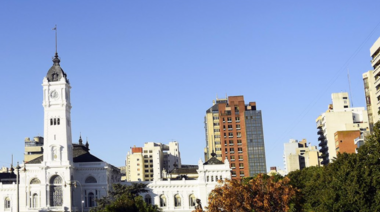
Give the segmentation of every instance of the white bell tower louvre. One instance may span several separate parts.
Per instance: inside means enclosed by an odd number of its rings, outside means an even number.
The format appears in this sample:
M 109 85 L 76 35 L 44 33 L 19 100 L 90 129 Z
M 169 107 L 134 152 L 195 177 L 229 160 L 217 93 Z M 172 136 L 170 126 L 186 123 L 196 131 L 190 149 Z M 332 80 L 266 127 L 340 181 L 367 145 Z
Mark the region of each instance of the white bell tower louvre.
M 44 160 L 48 166 L 54 167 L 65 166 L 71 166 L 73 162 L 72 159 L 72 146 L 71 123 L 71 112 L 70 91 L 71 87 L 66 74 L 60 66 L 60 60 L 57 53 L 56 53 L 53 59 L 53 65 L 49 70 L 43 81 L 43 96 L 44 118 Z

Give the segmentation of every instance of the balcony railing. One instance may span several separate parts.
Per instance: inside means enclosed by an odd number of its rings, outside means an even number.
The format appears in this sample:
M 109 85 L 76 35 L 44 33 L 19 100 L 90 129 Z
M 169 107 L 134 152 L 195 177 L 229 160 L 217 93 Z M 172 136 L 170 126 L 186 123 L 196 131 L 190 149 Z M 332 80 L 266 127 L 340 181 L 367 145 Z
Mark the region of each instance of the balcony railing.
M 43 146 L 43 143 L 29 142 L 25 142 L 25 146 L 31 146 L 29 147 L 36 146 Z
M 373 74 L 373 76 L 375 76 L 379 73 L 380 67 L 379 65 L 374 71 Z

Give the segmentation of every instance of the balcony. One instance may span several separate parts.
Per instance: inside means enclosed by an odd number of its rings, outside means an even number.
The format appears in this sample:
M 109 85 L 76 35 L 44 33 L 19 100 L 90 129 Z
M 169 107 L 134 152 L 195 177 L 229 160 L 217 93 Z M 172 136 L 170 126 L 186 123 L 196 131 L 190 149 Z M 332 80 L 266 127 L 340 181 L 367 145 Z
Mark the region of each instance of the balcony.
M 321 142 L 327 139 L 322 135 L 318 137 L 318 141 L 322 141 Z
M 379 66 L 374 70 L 373 75 L 374 76 L 378 75 L 380 70 L 380 66 Z
M 372 66 L 376 66 L 374 65 L 379 61 L 380 57 L 380 54 L 377 54 L 371 61 Z
M 326 146 L 327 144 L 328 143 L 324 140 L 325 141 L 321 141 L 319 144 L 320 147 Z
M 323 130 L 318 130 L 317 133 L 319 135 L 323 135 Z
M 25 142 L 25 146 L 31 147 L 36 146 L 43 146 L 43 143 L 39 142 Z

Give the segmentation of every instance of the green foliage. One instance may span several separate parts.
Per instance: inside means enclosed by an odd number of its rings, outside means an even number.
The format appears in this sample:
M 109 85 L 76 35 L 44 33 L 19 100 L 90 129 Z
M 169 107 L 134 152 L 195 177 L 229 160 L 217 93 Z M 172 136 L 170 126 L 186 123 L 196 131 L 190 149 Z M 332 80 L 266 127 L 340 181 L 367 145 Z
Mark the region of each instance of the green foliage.
M 97 207 L 92 208 L 90 211 L 93 212 L 126 212 L 124 211 L 133 212 L 157 212 L 161 210 L 155 205 L 147 204 L 139 194 L 144 193 L 148 191 L 146 188 L 146 184 L 140 183 L 133 183 L 129 186 L 118 184 L 113 184 L 113 190 L 109 192 L 108 196 L 97 200 Z
M 328 165 L 324 167 L 311 167 L 289 173 L 288 176 L 291 180 L 289 183 L 300 190 L 297 194 L 294 210 L 299 211 L 380 211 L 380 123 L 376 123 L 373 134 L 367 137 L 364 145 L 358 149 L 358 154 L 347 154 L 349 153 L 338 154 L 337 158 Z

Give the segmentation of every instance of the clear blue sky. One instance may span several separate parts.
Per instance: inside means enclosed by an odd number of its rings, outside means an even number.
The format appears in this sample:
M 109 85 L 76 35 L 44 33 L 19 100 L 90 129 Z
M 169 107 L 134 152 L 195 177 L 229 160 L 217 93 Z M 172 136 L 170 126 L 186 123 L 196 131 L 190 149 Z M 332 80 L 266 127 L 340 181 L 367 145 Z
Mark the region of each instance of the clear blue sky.
M 318 144 L 315 123 L 317 116 L 326 110 L 333 92 L 348 91 L 347 69 L 350 70 L 352 93 L 354 106 L 365 107 L 362 73 L 371 70 L 369 48 L 380 35 L 379 16 L 380 1 L 302 1 L 206 0 L 97 1 L 0 1 L 0 71 L 2 81 L 0 85 L 0 134 L 1 138 L 0 157 L 0 166 L 9 165 L 12 152 L 16 161 L 23 161 L 24 138 L 43 134 L 42 80 L 52 64 L 51 60 L 54 53 L 54 24 L 58 25 L 58 49 L 62 67 L 68 75 L 72 88 L 72 114 L 73 140 L 77 143 L 80 133 L 89 140 L 91 152 L 104 160 L 117 166 L 123 165 L 128 151 L 133 145 L 140 146 L 149 141 L 166 143 L 175 140 L 179 142 L 183 164 L 196 164 L 199 158 L 203 158 L 203 150 L 205 146 L 204 115 L 217 95 L 244 95 L 246 101 L 256 101 L 263 115 L 267 167 L 276 166 L 283 167 L 283 144 L 292 138 L 299 139 L 305 138 L 314 145 Z

